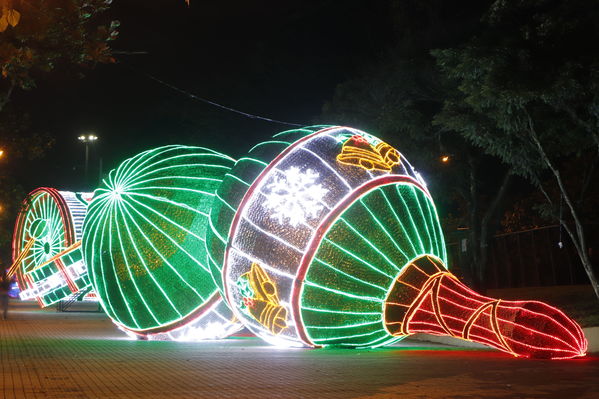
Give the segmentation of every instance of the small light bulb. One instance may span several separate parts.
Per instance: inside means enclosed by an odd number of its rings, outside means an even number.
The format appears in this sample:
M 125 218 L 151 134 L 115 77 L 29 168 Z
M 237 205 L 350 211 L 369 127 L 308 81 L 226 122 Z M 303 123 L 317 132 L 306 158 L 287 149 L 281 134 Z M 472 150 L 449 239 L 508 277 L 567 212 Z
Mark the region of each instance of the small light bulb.
M 448 155 L 445 155 L 441 157 L 441 161 L 445 163 L 449 162 L 450 158 Z

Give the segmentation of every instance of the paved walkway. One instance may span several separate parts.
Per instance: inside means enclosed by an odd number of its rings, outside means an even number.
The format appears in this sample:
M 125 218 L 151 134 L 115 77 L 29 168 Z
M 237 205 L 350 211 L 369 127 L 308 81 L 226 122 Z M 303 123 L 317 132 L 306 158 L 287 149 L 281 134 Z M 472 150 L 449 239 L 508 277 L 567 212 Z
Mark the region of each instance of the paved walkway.
M 480 398 L 599 398 L 599 358 L 591 356 L 582 359 L 565 361 L 535 361 L 512 358 L 497 351 L 453 349 L 438 346 L 425 348 L 404 342 L 402 346 L 370 350 L 281 350 L 270 347 L 255 339 L 238 339 L 214 342 L 188 343 L 127 340 L 102 313 L 57 313 L 52 310 L 41 311 L 31 304 L 13 304 L 10 320 L 0 323 L 1 386 L 4 398 L 308 398 Z

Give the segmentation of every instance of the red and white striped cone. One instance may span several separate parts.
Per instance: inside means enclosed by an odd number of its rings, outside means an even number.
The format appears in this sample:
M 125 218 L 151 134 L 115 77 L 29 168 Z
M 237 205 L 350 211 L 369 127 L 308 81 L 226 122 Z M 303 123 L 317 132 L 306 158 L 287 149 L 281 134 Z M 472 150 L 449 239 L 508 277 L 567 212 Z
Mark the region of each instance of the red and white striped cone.
M 429 256 L 423 256 L 410 263 L 398 277 L 385 302 L 385 321 L 387 329 L 395 335 L 405 335 L 419 333 L 450 336 L 485 344 L 519 357 L 560 359 L 584 356 L 587 348 L 587 342 L 579 325 L 559 310 L 542 302 L 534 301 L 506 301 L 480 295 L 463 284 L 447 270 L 439 259 Z

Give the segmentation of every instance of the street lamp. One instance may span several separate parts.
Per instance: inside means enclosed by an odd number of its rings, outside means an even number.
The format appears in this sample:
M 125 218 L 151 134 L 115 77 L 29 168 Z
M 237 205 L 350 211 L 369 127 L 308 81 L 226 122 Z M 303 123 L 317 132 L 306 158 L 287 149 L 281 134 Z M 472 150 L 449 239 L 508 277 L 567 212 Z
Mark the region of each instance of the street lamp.
M 85 144 L 85 173 L 84 171 L 85 177 L 85 181 L 87 185 L 88 179 L 88 175 L 89 153 L 89 146 L 98 140 L 98 136 L 97 136 L 93 134 L 89 134 L 87 135 L 80 135 L 78 138 L 79 141 Z

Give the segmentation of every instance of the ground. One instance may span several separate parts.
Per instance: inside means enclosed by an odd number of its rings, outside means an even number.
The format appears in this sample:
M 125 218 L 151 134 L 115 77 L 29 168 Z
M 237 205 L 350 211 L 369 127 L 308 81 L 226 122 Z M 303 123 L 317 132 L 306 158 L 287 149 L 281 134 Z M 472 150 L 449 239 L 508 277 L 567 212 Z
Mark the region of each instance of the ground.
M 5 398 L 317 398 L 599 398 L 599 357 L 591 355 L 581 359 L 564 361 L 541 361 L 517 359 L 493 350 L 467 350 L 402 341 L 400 345 L 373 350 L 328 350 L 274 349 L 256 339 L 234 339 L 215 342 L 189 343 L 128 340 L 102 313 L 57 313 L 52 309 L 41 311 L 33 303 L 13 303 L 9 321 L 0 321 L 0 384 Z

